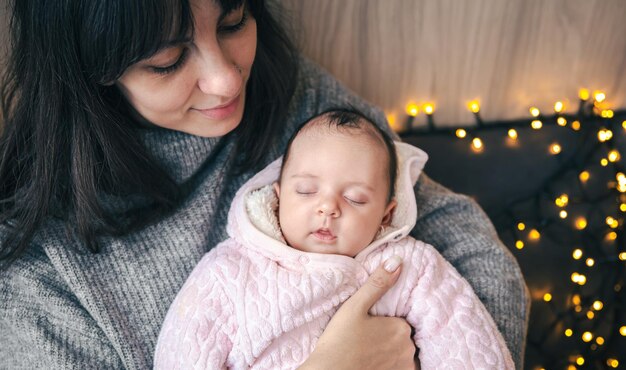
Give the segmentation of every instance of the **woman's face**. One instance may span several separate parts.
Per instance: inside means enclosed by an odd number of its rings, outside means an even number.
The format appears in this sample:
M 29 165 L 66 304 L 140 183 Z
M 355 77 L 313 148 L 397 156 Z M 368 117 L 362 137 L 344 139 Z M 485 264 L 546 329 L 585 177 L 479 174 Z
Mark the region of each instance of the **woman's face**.
M 229 13 L 223 13 L 217 1 L 209 0 L 191 0 L 195 31 L 192 39 L 175 43 L 152 56 L 129 67 L 116 83 L 129 102 L 142 117 L 150 123 L 165 128 L 205 137 L 214 137 L 224 135 L 236 128 L 242 119 L 245 102 L 246 85 L 255 56 L 257 40 L 256 24 L 245 4 Z

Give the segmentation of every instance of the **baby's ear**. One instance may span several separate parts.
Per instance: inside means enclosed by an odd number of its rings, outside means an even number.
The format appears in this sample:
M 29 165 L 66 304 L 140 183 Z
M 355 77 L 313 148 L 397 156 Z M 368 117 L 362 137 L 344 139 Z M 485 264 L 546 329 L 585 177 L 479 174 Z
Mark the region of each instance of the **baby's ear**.
M 281 196 L 280 195 L 280 184 L 278 182 L 274 182 L 272 185 L 276 193 L 277 197 Z
M 389 203 L 385 211 L 385 213 L 381 222 L 381 225 L 386 227 L 390 225 L 392 220 L 393 216 L 397 203 L 396 199 L 392 199 Z

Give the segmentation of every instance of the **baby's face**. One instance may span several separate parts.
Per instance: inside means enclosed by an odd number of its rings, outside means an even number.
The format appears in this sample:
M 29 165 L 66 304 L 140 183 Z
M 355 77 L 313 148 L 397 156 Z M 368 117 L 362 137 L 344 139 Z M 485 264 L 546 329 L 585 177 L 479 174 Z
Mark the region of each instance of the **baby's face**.
M 395 202 L 387 204 L 388 188 L 387 152 L 363 133 L 345 133 L 334 128 L 324 127 L 303 132 L 293 141 L 287 165 L 283 170 L 281 185 L 275 184 L 279 199 L 279 218 L 282 231 L 287 243 L 292 247 L 302 251 L 319 253 L 340 254 L 353 257 L 366 247 L 374 238 L 381 224 L 389 222 Z

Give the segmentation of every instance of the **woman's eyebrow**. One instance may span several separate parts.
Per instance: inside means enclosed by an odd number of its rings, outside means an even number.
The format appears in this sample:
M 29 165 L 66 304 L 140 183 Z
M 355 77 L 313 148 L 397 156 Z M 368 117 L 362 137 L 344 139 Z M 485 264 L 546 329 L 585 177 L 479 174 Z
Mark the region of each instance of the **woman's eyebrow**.
M 220 14 L 218 18 L 218 24 L 227 16 L 237 10 L 240 9 L 245 6 L 245 1 L 240 4 L 236 5 L 237 6 L 230 8 L 232 9 L 225 10 L 222 6 L 219 1 L 215 1 L 220 8 Z

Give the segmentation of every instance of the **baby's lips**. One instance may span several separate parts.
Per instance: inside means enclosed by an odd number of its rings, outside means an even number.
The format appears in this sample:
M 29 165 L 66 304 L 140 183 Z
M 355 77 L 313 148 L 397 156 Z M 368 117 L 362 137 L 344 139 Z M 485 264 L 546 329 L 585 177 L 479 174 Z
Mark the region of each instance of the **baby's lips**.
M 327 235 L 331 237 L 335 237 L 335 236 L 330 229 L 325 228 L 321 228 L 316 231 L 316 233 L 323 235 Z
M 337 238 L 336 237 L 330 230 L 326 229 L 317 229 L 313 234 L 315 237 L 323 241 L 327 241 L 328 242 L 333 241 Z

